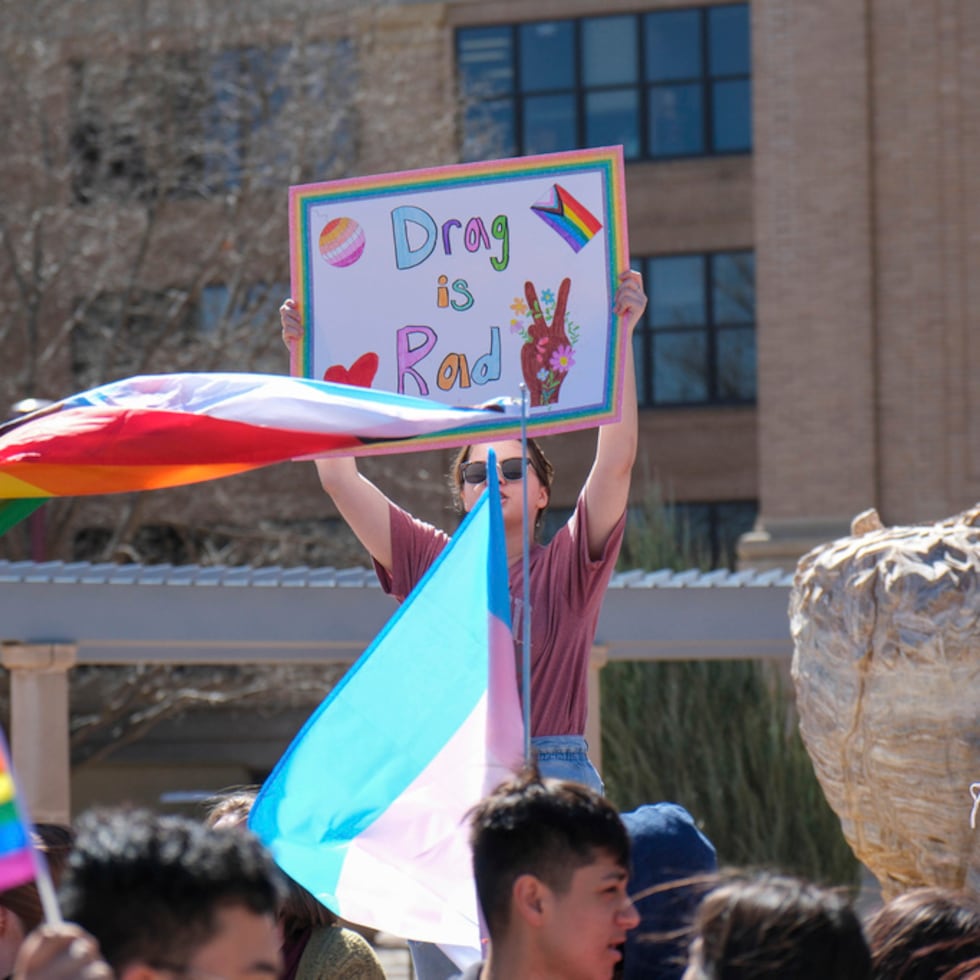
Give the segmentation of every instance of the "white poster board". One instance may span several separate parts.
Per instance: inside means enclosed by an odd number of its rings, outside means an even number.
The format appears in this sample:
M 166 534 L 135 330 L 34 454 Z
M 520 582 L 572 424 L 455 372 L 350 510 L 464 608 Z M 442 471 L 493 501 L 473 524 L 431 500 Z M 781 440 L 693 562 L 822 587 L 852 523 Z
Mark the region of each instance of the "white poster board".
M 481 405 L 500 398 L 520 400 L 524 384 L 530 396 L 529 431 L 538 434 L 592 426 L 618 418 L 622 383 L 623 339 L 611 307 L 619 273 L 628 268 L 622 150 L 618 147 L 452 166 L 290 188 L 292 289 L 308 328 L 293 373 L 465 406 Z M 497 436 L 514 428 L 513 418 L 499 426 L 477 425 L 469 435 Z

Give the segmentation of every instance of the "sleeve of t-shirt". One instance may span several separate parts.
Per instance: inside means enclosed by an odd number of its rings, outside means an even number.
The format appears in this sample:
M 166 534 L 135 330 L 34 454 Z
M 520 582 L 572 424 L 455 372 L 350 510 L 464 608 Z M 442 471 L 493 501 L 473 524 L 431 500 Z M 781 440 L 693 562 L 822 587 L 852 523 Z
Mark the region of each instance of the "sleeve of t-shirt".
M 444 548 L 449 539 L 444 532 L 422 521 L 418 520 L 396 505 L 390 504 L 389 515 L 393 567 L 390 572 L 375 560 L 374 567 L 380 584 L 384 592 L 393 596 L 400 602 L 404 600 Z
M 574 511 L 565 526 L 558 531 L 553 542 L 556 547 L 556 561 L 567 568 L 570 591 L 577 603 L 585 603 L 596 593 L 604 593 L 612 574 L 622 543 L 625 531 L 626 515 L 625 510 L 610 533 L 600 557 L 596 560 L 590 557 L 588 543 L 588 516 L 584 492 L 579 497 Z

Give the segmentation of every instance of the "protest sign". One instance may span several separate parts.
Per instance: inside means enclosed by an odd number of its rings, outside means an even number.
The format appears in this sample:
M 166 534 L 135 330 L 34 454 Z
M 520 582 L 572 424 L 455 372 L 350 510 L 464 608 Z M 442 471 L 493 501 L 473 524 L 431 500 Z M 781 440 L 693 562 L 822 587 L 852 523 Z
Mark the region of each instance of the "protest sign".
M 613 147 L 373 176 L 289 188 L 292 291 L 308 326 L 293 372 L 309 377 L 355 384 L 459 406 L 481 405 L 499 398 L 520 399 L 522 383 L 529 390 L 530 430 L 537 434 L 591 426 L 619 418 L 624 340 L 611 307 L 619 273 L 628 267 L 622 149 Z M 490 437 L 514 431 L 514 417 L 496 423 L 479 422 L 466 435 Z

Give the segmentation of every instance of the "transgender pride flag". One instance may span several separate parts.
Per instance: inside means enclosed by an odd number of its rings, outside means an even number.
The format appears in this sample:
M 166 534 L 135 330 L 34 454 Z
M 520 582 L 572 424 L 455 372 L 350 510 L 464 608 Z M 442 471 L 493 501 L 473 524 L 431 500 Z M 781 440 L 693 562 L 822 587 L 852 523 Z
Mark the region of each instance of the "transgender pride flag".
M 248 824 L 270 848 L 281 868 L 343 918 L 406 938 L 472 948 L 479 947 L 479 919 L 468 844 L 467 810 L 522 763 L 523 724 L 517 691 L 499 486 L 494 480 L 430 570 L 382 632 L 305 725 L 262 788 Z

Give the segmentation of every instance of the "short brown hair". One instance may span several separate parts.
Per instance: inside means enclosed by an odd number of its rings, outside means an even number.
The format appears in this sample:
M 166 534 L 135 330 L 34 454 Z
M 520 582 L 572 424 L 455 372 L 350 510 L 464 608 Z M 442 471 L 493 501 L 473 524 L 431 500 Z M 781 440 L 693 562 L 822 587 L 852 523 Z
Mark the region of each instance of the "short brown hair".
M 702 965 L 707 975 L 728 980 L 748 980 L 765 977 L 792 977 L 801 980 L 868 980 L 871 976 L 871 955 L 858 917 L 845 894 L 794 876 L 763 872 L 733 871 L 719 876 L 719 884 L 702 900 L 694 919 L 694 939 L 700 940 Z
M 920 887 L 893 898 L 875 913 L 868 922 L 866 931 L 872 952 L 872 978 L 902 977 L 914 980 L 925 977 L 939 977 L 943 971 L 972 958 L 980 957 L 980 899 L 974 892 L 937 887 Z

